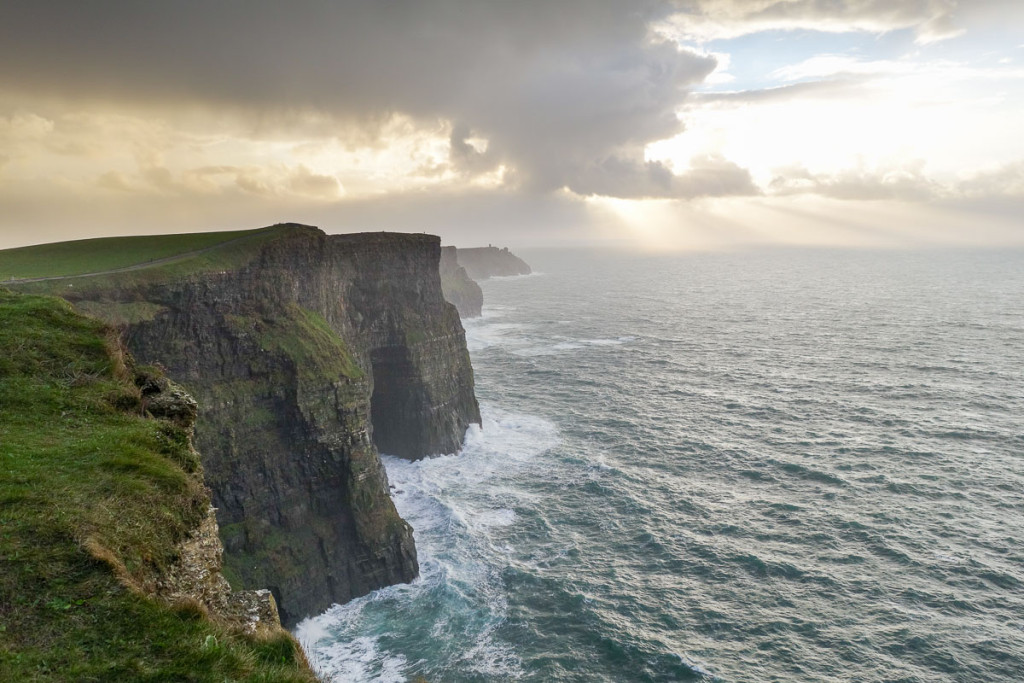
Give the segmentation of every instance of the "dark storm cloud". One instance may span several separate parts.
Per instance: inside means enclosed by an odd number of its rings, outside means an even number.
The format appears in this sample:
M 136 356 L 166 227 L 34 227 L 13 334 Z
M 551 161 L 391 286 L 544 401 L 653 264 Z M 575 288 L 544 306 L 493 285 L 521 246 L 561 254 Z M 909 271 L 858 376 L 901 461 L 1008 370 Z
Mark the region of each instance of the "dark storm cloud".
M 452 164 L 465 173 L 506 165 L 511 179 L 524 188 L 541 192 L 567 187 L 580 194 L 603 193 L 622 196 L 671 196 L 675 190 L 664 169 L 644 162 L 643 145 L 681 131 L 675 112 L 686 90 L 713 70 L 714 59 L 678 50 L 672 43 L 651 41 L 649 26 L 673 8 L 651 0 L 587 0 L 484 2 L 477 0 L 410 0 L 281 2 L 265 0 L 192 1 L 162 3 L 112 0 L 92 2 L 11 2 L 0 9 L 0 90 L 160 106 L 197 105 L 251 114 L 253 121 L 315 110 L 346 124 L 356 122 L 367 128 L 396 112 L 420 119 L 452 122 Z M 746 185 L 730 186 L 735 174 L 730 168 L 716 183 L 718 193 L 747 192 Z M 466 143 L 469 133 L 489 141 L 485 152 Z

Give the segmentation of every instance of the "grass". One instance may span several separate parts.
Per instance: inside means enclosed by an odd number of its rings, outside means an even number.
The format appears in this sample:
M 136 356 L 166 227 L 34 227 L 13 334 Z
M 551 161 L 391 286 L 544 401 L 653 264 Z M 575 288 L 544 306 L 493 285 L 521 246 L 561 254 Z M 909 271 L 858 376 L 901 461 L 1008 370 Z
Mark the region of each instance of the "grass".
M 353 380 L 364 379 L 364 373 L 343 341 L 320 314 L 291 303 L 284 308 L 281 314 L 273 318 L 253 316 L 227 315 L 227 319 L 237 332 L 253 334 L 264 349 L 279 353 L 290 359 L 298 371 L 300 379 L 319 383 L 323 380 L 336 381 L 343 377 Z
M 170 265 L 169 273 L 182 269 L 180 261 L 197 261 L 192 267 L 202 267 L 206 261 L 197 252 L 221 247 L 226 249 L 235 244 L 249 248 L 253 244 L 278 235 L 291 224 L 252 230 L 221 232 L 103 238 L 39 245 L 0 251 L 0 283 L 14 279 L 74 276 L 140 266 L 166 269 Z
M 0 290 L 0 681 L 315 681 L 299 649 L 286 632 L 264 637 L 245 636 L 192 605 L 171 606 L 145 595 L 160 572 L 175 560 L 177 544 L 200 523 L 210 502 L 200 480 L 200 465 L 181 427 L 143 415 L 131 365 L 104 324 L 75 313 L 67 303 L 55 298 L 14 294 Z
M 146 287 L 155 284 L 161 284 L 187 278 L 198 273 L 219 272 L 240 269 L 258 257 L 264 245 L 289 236 L 304 234 L 320 234 L 316 228 L 291 224 L 281 224 L 266 228 L 239 233 L 243 237 L 222 242 L 205 251 L 184 253 L 175 258 L 148 263 L 142 268 L 95 275 L 37 281 L 6 283 L 10 287 L 24 293 L 58 295 L 76 302 L 93 300 L 99 302 L 97 312 L 100 317 L 113 325 L 142 320 L 156 314 L 135 304 L 146 306 Z M 117 305 L 125 310 L 113 310 L 106 305 L 113 301 L 120 301 Z M 0 251 L 0 265 L 8 252 Z M 158 237 L 138 238 L 151 241 Z M 100 272 L 90 268 L 88 272 Z
M 47 277 L 74 275 L 123 268 L 198 250 L 209 248 L 230 240 L 245 236 L 249 231 L 191 234 L 102 238 L 31 246 L 0 252 L 0 279 Z

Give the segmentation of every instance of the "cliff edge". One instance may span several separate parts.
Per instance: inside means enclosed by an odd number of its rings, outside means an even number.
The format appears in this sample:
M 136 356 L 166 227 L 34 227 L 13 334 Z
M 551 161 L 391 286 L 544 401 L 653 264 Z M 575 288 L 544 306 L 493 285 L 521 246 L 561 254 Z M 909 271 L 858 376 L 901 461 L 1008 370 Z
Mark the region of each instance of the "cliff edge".
M 435 236 L 380 233 L 329 236 L 314 227 L 288 224 L 230 236 L 211 246 L 145 264 L 120 266 L 105 273 L 24 283 L 19 288 L 58 292 L 81 309 L 119 326 L 128 349 L 142 362 L 161 364 L 199 403 L 196 437 L 225 547 L 225 573 L 235 587 L 271 589 L 276 600 L 285 625 L 385 585 L 412 580 L 419 572 L 411 529 L 394 509 L 378 451 L 412 459 L 458 450 L 469 424 L 480 420 L 463 330 L 456 309 L 443 300 L 439 277 L 440 243 Z
M 233 592 L 221 574 L 221 546 L 199 457 L 191 443 L 197 403 L 154 368 L 139 368 L 124 352 L 113 330 L 74 312 L 58 298 L 19 295 L 0 289 L 0 476 L 0 680 L 235 680 L 316 681 L 297 643 L 281 628 L 270 591 Z

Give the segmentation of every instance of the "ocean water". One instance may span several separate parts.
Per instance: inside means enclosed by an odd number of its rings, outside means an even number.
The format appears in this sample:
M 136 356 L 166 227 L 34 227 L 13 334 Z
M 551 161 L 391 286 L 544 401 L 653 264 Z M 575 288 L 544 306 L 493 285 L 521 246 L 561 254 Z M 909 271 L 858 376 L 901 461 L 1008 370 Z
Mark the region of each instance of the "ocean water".
M 482 430 L 471 429 L 463 452 L 413 463 L 385 457 L 398 509 L 414 527 L 423 575 L 412 584 L 387 588 L 303 622 L 296 631 L 318 669 L 338 681 L 612 681 L 1024 681 L 1024 251 L 920 252 L 781 250 L 663 256 L 560 252 L 524 254 L 540 275 L 485 281 L 485 316 L 466 323 L 484 421 Z

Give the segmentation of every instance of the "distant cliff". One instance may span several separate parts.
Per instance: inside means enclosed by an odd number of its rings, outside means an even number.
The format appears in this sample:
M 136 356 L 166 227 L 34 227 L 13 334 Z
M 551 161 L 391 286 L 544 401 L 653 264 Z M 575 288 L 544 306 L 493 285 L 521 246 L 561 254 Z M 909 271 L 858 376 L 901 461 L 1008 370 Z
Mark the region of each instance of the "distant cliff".
M 455 305 L 462 318 L 469 318 L 481 316 L 483 296 L 480 286 L 467 273 L 466 269 L 458 264 L 457 248 L 450 246 L 442 247 L 439 271 L 443 293 L 446 300 Z
M 457 253 L 458 265 L 465 269 L 470 278 L 478 281 L 497 276 L 507 276 L 522 275 L 531 273 L 531 267 L 521 259 L 513 254 L 506 248 L 500 248 L 490 246 L 477 248 L 458 248 Z
M 505 248 L 490 247 L 465 249 L 448 246 L 442 248 L 440 267 L 441 283 L 445 299 L 455 305 L 462 318 L 478 317 L 482 314 L 483 294 L 477 281 L 487 279 L 491 277 L 529 274 L 531 270 L 529 265 Z
M 458 314 L 442 297 L 439 274 L 440 244 L 434 236 L 378 233 L 328 236 L 311 226 L 285 225 L 251 233 L 154 267 L 24 285 L 58 291 L 78 307 L 121 326 L 126 345 L 143 362 L 161 363 L 200 403 L 196 435 L 226 549 L 225 571 L 235 586 L 271 588 L 286 624 L 386 585 L 413 579 L 419 571 L 410 527 L 398 515 L 389 496 L 387 479 L 377 451 L 413 458 L 457 451 L 469 424 L 480 420 L 469 358 Z

